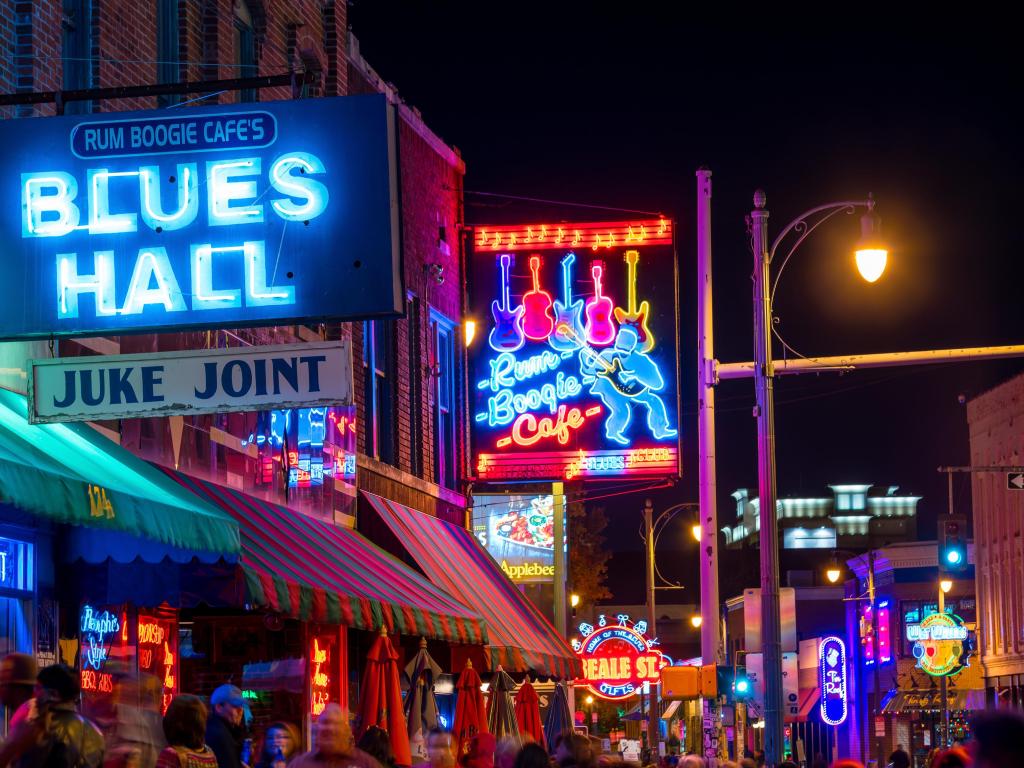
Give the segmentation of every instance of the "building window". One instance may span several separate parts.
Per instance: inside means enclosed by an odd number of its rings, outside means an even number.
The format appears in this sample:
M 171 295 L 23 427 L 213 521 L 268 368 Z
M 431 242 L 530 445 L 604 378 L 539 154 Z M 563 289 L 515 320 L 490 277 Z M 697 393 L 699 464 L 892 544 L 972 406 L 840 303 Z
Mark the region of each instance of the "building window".
M 92 75 L 92 0 L 63 0 L 62 27 L 62 58 L 63 90 L 87 89 L 93 86 Z M 64 110 L 65 114 L 80 114 L 92 112 L 92 101 L 77 100 L 68 102 Z
M 235 5 L 234 35 L 237 77 L 242 78 L 253 77 L 258 74 L 256 63 L 255 48 L 255 39 L 252 15 L 245 0 L 236 0 Z M 241 89 L 239 93 L 239 102 L 256 102 L 256 89 Z
M 431 315 L 431 325 L 434 344 L 435 414 L 435 478 L 439 485 L 455 490 L 457 481 L 456 421 L 457 381 L 454 323 L 432 310 Z
M 423 417 L 422 400 L 424 368 L 422 358 L 422 347 L 420 309 L 420 299 L 410 294 L 406 301 L 406 315 L 410 358 L 409 365 L 410 388 L 409 393 L 410 455 L 410 473 L 421 478 L 423 474 Z
M 367 454 L 385 463 L 396 465 L 395 402 L 395 370 L 394 333 L 395 325 L 393 321 L 365 321 L 363 325 L 364 337 L 363 354 L 364 376 L 364 390 L 366 398 L 366 417 L 364 421 L 365 447 Z
M 157 80 L 158 84 L 175 83 L 180 82 L 179 15 L 179 0 L 157 0 Z M 167 107 L 179 103 L 181 97 L 177 94 L 158 95 L 158 107 Z

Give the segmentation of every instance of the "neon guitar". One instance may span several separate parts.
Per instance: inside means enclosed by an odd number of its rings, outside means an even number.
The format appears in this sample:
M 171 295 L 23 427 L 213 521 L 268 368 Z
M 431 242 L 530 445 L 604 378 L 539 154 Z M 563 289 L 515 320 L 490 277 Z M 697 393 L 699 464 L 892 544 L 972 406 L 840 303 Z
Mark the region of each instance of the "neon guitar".
M 532 290 L 523 295 L 522 306 L 525 311 L 523 322 L 523 329 L 526 337 L 533 341 L 544 341 L 550 336 L 555 326 L 555 320 L 552 314 L 552 296 L 539 288 L 539 272 L 541 261 L 540 255 L 532 255 L 529 261 L 533 284 Z
M 592 344 L 598 346 L 605 346 L 611 343 L 615 337 L 615 328 L 611 318 L 613 311 L 613 302 L 607 297 L 602 295 L 602 286 L 603 264 L 596 261 L 591 268 L 595 291 L 595 295 L 586 302 L 585 309 L 586 320 L 585 327 L 586 339 Z
M 625 310 L 620 307 L 615 307 L 614 314 L 620 326 L 632 327 L 637 333 L 638 337 L 639 350 L 646 353 L 652 350 L 655 344 L 654 338 L 647 324 L 650 309 L 648 300 L 642 301 L 638 310 L 636 306 L 636 274 L 639 257 L 639 251 L 631 250 L 625 253 L 625 260 L 628 266 L 628 306 Z
M 555 321 L 555 328 L 549 340 L 550 347 L 558 351 L 574 351 L 578 345 L 567 335 L 561 332 L 560 327 L 564 325 L 571 329 L 578 337 L 582 337 L 584 333 L 582 318 L 584 303 L 582 299 L 572 300 L 572 266 L 576 258 L 575 253 L 570 252 L 561 260 L 563 287 L 563 301 L 554 301 Z
M 615 355 L 614 350 L 606 350 L 602 353 L 598 352 L 587 344 L 585 339 L 566 324 L 561 324 L 556 328 L 556 332 L 571 340 L 575 348 L 581 351 L 581 361 L 585 384 L 588 376 L 594 378 L 606 378 L 616 391 L 628 397 L 635 397 L 650 388 L 646 385 L 640 382 L 627 371 L 622 368 L 622 361 L 618 356 L 614 357 L 609 361 L 602 355 Z
M 489 344 L 496 352 L 513 352 L 519 350 L 525 343 L 523 324 L 524 307 L 521 305 L 512 310 L 511 305 L 509 287 L 509 272 L 513 258 L 511 254 L 500 254 L 501 290 L 501 303 L 497 300 L 492 301 L 491 308 L 492 314 L 495 324 L 489 335 Z

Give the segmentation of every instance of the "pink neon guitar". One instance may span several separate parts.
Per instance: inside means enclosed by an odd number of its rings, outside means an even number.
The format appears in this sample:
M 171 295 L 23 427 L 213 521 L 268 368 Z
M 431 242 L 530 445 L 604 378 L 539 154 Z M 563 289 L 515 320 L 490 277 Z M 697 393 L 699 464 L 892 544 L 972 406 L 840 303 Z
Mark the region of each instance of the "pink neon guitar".
M 540 255 L 532 255 L 529 261 L 533 284 L 532 290 L 523 295 L 522 302 L 525 313 L 523 320 L 523 329 L 526 337 L 533 341 L 544 341 L 549 337 L 554 329 L 554 317 L 552 313 L 552 296 L 539 288 L 539 272 L 541 261 Z
M 613 304 L 610 298 L 602 295 L 603 263 L 598 261 L 592 264 L 591 270 L 595 288 L 595 295 L 585 303 L 585 334 L 588 341 L 595 346 L 605 346 L 612 343 L 615 337 L 615 328 L 611 318 L 613 313 Z
M 497 352 L 513 352 L 519 350 L 525 343 L 523 324 L 524 307 L 521 305 L 512 309 L 511 305 L 509 287 L 509 272 L 513 258 L 511 254 L 500 254 L 500 265 L 501 303 L 497 300 L 492 301 L 491 310 L 495 325 L 489 335 L 489 345 Z
M 639 252 L 635 250 L 626 251 L 624 258 L 628 266 L 628 307 L 624 309 L 620 307 L 615 308 L 614 315 L 619 325 L 633 328 L 637 333 L 640 352 L 650 352 L 655 344 L 654 338 L 647 324 L 650 308 L 648 300 L 642 301 L 638 309 L 636 305 L 636 277 Z

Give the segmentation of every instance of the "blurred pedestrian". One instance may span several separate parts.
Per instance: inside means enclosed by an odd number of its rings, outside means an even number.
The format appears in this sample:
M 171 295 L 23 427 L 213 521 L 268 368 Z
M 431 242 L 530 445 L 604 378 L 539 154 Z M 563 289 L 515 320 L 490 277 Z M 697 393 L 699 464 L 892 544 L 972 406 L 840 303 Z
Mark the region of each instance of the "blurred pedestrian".
M 299 748 L 299 734 L 296 726 L 287 722 L 279 721 L 271 724 L 267 727 L 263 740 L 259 759 L 256 763 L 255 768 L 284 768 Z
M 928 768 L 970 768 L 972 764 L 971 758 L 967 752 L 963 747 L 953 747 L 935 755 Z
M 115 678 L 115 685 L 112 697 L 113 711 L 107 738 L 107 749 L 104 761 L 104 768 L 154 768 L 159 754 L 166 745 L 161 721 L 160 710 L 162 691 L 162 681 L 152 674 L 143 674 L 137 677 L 129 673 L 120 673 Z
M 383 768 L 378 761 L 355 746 L 351 728 L 344 712 L 337 703 L 329 703 L 318 717 L 313 731 L 314 741 L 313 748 L 304 754 L 296 756 L 289 764 L 289 768 L 365 768 Z
M 243 768 L 242 754 L 245 735 L 244 718 L 246 706 L 241 691 L 236 685 L 224 684 L 214 690 L 210 697 L 211 710 L 207 722 L 205 741 L 216 756 L 219 768 Z
M 902 744 L 898 744 L 893 752 L 888 759 L 888 763 L 894 768 L 910 768 L 911 763 L 909 755 L 904 749 Z
M 12 734 L 12 740 L 23 746 L 16 762 L 17 768 L 98 768 L 102 764 L 105 747 L 104 738 L 95 724 L 75 711 L 80 694 L 78 672 L 62 664 L 55 664 L 45 668 L 37 674 L 36 716 L 25 720 L 19 728 L 19 735 Z M 28 743 L 21 740 L 26 733 L 32 737 Z
M 467 752 L 460 758 L 459 763 L 464 768 L 494 768 L 494 758 L 496 743 L 494 736 L 487 732 L 476 734 L 471 738 Z
M 531 742 L 524 745 L 516 756 L 513 764 L 513 768 L 550 768 L 550 760 L 546 751 L 543 747 L 536 743 Z
M 375 759 L 385 768 L 395 768 L 394 756 L 388 732 L 384 729 L 376 725 L 371 725 L 363 734 L 357 744 L 358 748 Z
M 431 768 L 454 768 L 456 761 L 454 750 L 452 734 L 439 728 L 433 728 L 427 734 L 427 755 Z
M 585 736 L 572 732 L 566 732 L 557 737 L 555 745 L 554 761 L 559 768 L 596 768 L 597 764 L 596 756 L 589 740 Z
M 990 710 L 980 713 L 972 722 L 972 729 L 975 739 L 973 745 L 974 768 L 1003 768 L 1007 766 L 1019 766 L 1022 762 L 1022 752 L 1024 752 L 1024 718 L 1019 713 L 1007 710 Z
M 514 764 L 521 749 L 521 743 L 515 738 L 507 735 L 498 741 L 495 749 L 494 758 L 494 768 L 514 768 Z
M 10 653 L 0 661 L 0 703 L 10 712 L 9 730 L 13 730 L 19 723 L 27 717 L 32 706 L 38 668 L 34 657 L 20 653 Z
M 168 746 L 160 752 L 156 764 L 157 768 L 218 768 L 216 756 L 205 743 L 208 715 L 208 709 L 199 697 L 182 693 L 172 700 L 163 719 L 163 730 Z

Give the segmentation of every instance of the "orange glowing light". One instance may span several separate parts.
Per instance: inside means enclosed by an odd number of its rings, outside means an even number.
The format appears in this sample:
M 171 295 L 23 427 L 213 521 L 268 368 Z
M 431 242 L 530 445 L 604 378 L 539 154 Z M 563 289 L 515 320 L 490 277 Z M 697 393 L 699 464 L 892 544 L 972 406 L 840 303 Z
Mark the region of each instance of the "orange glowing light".
M 478 228 L 474 239 L 476 251 L 493 251 L 518 245 L 528 244 L 533 249 L 557 249 L 569 245 L 575 247 L 585 242 L 593 248 L 610 248 L 622 243 L 630 245 L 671 245 L 673 240 L 673 227 L 669 218 L 610 222 L 598 222 L 574 224 L 571 231 L 564 225 L 531 224 L 490 226 Z

